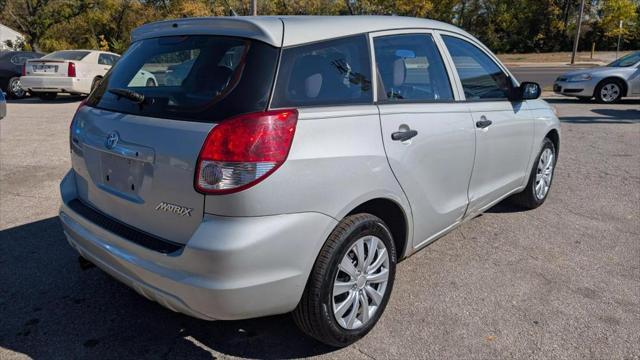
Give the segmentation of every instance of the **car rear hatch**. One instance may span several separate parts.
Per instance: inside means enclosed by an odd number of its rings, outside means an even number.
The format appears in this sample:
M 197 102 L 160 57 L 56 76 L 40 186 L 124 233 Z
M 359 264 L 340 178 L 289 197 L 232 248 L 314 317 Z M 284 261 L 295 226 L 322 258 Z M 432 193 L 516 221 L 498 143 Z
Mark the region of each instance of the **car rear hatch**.
M 221 36 L 190 35 L 142 39 L 134 43 L 78 111 L 71 126 L 72 166 L 76 173 L 78 196 L 82 202 L 107 216 L 143 232 L 176 243 L 186 243 L 202 220 L 204 212 L 204 195 L 194 188 L 194 178 L 199 154 L 211 129 L 230 118 L 240 114 L 266 110 L 278 57 L 278 49 L 258 41 L 245 38 Z M 142 70 L 151 74 L 155 80 L 152 84 L 134 80 Z

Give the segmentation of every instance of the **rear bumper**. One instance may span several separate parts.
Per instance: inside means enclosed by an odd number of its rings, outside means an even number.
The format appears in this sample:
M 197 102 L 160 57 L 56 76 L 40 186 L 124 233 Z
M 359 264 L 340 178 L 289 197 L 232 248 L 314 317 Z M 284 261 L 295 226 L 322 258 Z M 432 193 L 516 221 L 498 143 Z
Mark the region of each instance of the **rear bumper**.
M 26 90 L 33 92 L 54 92 L 58 93 L 62 92 L 69 93 L 79 93 L 86 94 L 90 93 L 92 80 L 94 79 L 88 78 L 70 77 L 48 76 L 23 76 L 21 79 L 21 86 Z
M 229 320 L 250 318 L 289 312 L 297 306 L 315 259 L 325 239 L 337 223 L 333 218 L 317 213 L 304 213 L 257 217 L 225 217 L 205 215 L 202 223 L 181 250 L 170 254 L 163 254 L 136 244 L 106 230 L 84 218 L 66 205 L 75 195 L 75 174 L 71 170 L 61 183 L 63 202 L 60 211 L 60 217 L 67 240 L 80 254 L 117 279 L 149 298 L 172 310 L 207 320 Z

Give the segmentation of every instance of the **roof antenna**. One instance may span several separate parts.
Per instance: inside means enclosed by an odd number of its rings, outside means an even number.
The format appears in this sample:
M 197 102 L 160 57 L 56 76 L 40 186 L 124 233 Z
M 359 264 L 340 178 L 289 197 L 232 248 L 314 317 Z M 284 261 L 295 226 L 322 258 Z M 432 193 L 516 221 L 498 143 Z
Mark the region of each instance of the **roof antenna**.
M 229 15 L 227 16 L 234 16 L 234 17 L 238 16 L 238 15 L 232 7 L 230 6 L 228 1 L 226 0 L 224 0 L 225 4 L 229 9 Z

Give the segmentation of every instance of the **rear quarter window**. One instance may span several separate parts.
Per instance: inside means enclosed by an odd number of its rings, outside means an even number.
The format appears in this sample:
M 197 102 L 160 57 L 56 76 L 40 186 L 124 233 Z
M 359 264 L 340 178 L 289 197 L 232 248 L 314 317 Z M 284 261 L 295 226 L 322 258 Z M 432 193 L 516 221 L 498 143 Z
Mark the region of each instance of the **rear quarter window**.
M 215 122 L 240 114 L 265 110 L 270 96 L 278 55 L 278 49 L 261 42 L 243 38 L 220 36 L 172 36 L 139 40 L 133 44 L 117 62 L 88 100 L 88 105 L 108 110 L 144 116 L 203 122 Z M 144 104 L 138 104 L 112 93 L 111 89 L 126 89 L 142 94 L 145 98 Z
M 356 104 L 372 104 L 371 68 L 366 35 L 359 35 L 288 48 L 282 50 L 281 62 L 271 106 L 273 108 L 321 106 Z

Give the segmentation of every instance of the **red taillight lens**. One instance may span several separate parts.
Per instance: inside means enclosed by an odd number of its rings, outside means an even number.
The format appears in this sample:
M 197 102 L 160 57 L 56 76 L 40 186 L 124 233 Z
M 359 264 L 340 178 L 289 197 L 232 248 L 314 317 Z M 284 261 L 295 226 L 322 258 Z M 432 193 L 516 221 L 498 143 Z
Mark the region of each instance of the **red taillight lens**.
M 26 76 L 26 63 L 23 63 L 22 65 L 21 72 L 21 76 Z
M 195 186 L 198 191 L 211 194 L 222 194 L 240 191 L 254 185 L 265 178 L 279 167 L 287 158 L 295 131 L 298 113 L 295 109 L 282 110 L 254 113 L 242 115 L 226 120 L 212 129 L 205 141 L 199 157 L 196 172 Z
M 76 67 L 75 63 L 71 62 L 69 62 L 68 65 L 68 77 L 76 77 Z

